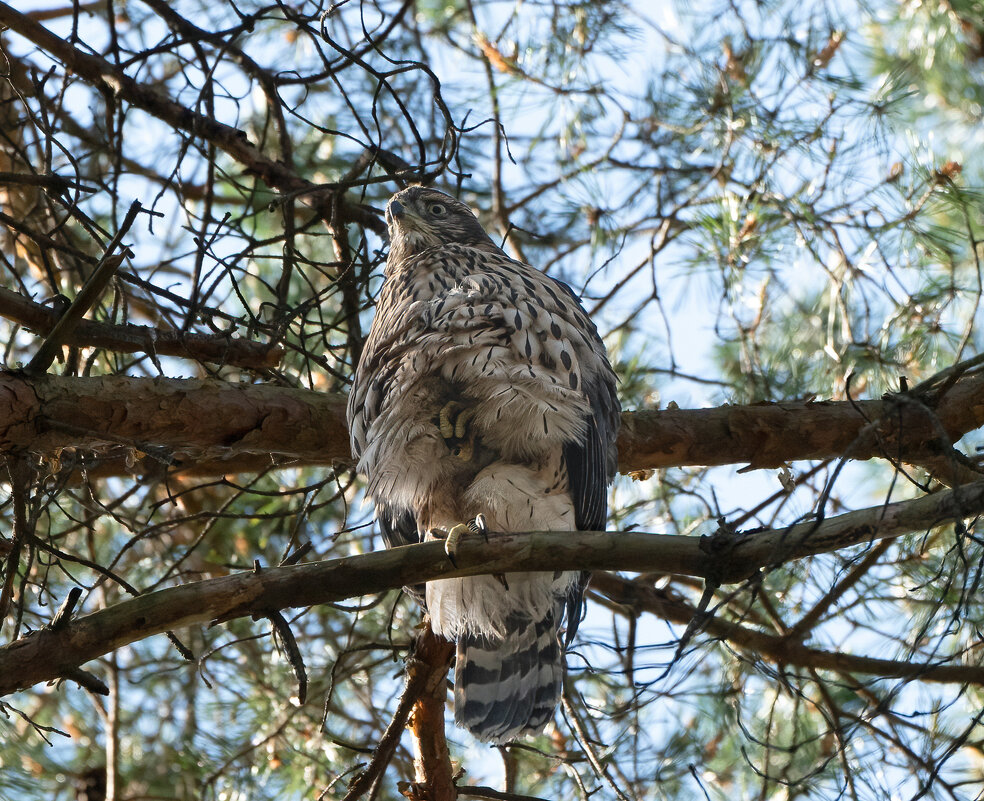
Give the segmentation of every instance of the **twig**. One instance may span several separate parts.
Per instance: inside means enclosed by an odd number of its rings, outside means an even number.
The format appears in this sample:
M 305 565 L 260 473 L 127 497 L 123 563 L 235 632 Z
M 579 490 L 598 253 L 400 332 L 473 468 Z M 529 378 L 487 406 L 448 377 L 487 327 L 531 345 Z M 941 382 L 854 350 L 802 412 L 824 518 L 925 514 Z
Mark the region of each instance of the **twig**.
M 142 207 L 139 201 L 133 201 L 118 231 L 106 248 L 104 255 L 75 298 L 49 333 L 35 355 L 26 367 L 26 372 L 34 374 L 44 373 L 55 359 L 59 350 L 71 335 L 88 310 L 97 300 L 119 266 L 127 256 L 129 251 L 119 254 L 114 254 L 122 239 L 128 232 Z
M 13 588 L 19 565 L 21 548 L 30 535 L 30 523 L 27 513 L 27 496 L 30 488 L 31 472 L 30 468 L 23 458 L 19 458 L 7 464 L 11 482 L 13 507 L 13 531 L 0 595 L 0 626 L 6 617 L 13 595 Z
M 78 587 L 73 587 L 69 592 L 66 598 L 57 611 L 50 624 L 50 628 L 56 630 L 64 627 L 70 620 L 75 607 L 84 591 Z
M 325 188 L 304 179 L 289 166 L 278 159 L 267 156 L 261 148 L 250 142 L 244 132 L 188 107 L 164 94 L 159 87 L 139 82 L 115 65 L 103 58 L 72 46 L 71 42 L 42 26 L 25 14 L 19 12 L 6 3 L 0 1 L 0 23 L 24 37 L 61 62 L 81 79 L 99 89 L 109 89 L 119 100 L 127 102 L 164 122 L 177 130 L 186 131 L 218 147 L 270 186 L 282 192 L 310 192 Z M 380 233 L 385 232 L 385 224 L 371 208 L 341 201 L 340 213 L 343 220 L 360 224 Z M 330 208 L 320 208 L 319 213 L 327 220 Z
M 277 367 L 284 353 L 283 346 L 245 339 L 225 334 L 199 334 L 126 323 L 117 325 L 82 319 L 72 333 L 64 338 L 62 344 L 99 348 L 124 353 L 141 352 L 213 362 L 233 366 L 259 369 Z M 6 288 L 0 286 L 0 316 L 25 326 L 43 336 L 49 333 L 60 319 L 60 312 L 50 306 L 44 305 Z
M 462 797 L 471 797 L 495 799 L 499 801 L 549 801 L 543 797 L 499 791 L 490 787 L 466 785 L 458 787 L 458 794 Z
M 302 655 L 292 631 L 286 620 L 278 610 L 263 615 L 269 619 L 280 638 L 284 646 L 288 660 L 295 674 L 298 684 L 297 697 L 299 705 L 303 705 L 306 699 L 308 681 Z
M 282 559 L 278 566 L 286 566 L 296 564 L 313 549 L 313 545 L 308 541 L 301 543 L 297 548 Z
M 569 698 L 566 686 L 561 699 L 562 706 L 573 728 L 576 737 L 589 762 L 595 771 L 597 776 L 605 780 L 621 801 L 630 801 L 629 798 L 609 775 L 607 770 L 601 763 L 584 728 L 582 721 L 573 706 Z
M 60 192 L 70 189 L 91 193 L 99 191 L 98 187 L 90 186 L 79 183 L 72 179 L 56 174 L 47 175 L 17 172 L 0 172 L 0 185 L 9 184 L 18 184 L 40 186 Z
M 96 694 L 106 696 L 110 696 L 110 691 L 107 685 L 100 679 L 94 675 L 80 668 L 73 668 L 65 673 L 64 678 L 72 681 L 78 684 L 84 688 Z
M 826 611 L 869 571 L 885 553 L 891 545 L 891 540 L 883 540 L 877 544 L 867 553 L 862 561 L 853 567 L 851 571 L 833 587 L 820 599 L 794 624 L 787 631 L 785 636 L 793 640 L 800 640 L 808 634 Z
M 984 668 L 959 663 L 955 657 L 950 665 L 941 660 L 932 662 L 873 657 L 812 648 L 790 639 L 787 635 L 777 636 L 718 617 L 709 618 L 704 627 L 708 636 L 726 641 L 734 648 L 775 664 L 895 678 L 959 684 L 984 684 Z M 627 607 L 650 613 L 670 622 L 685 625 L 694 617 L 695 610 L 693 605 L 679 598 L 668 596 L 666 592 L 608 573 L 594 573 L 592 587 L 604 604 L 617 610 Z

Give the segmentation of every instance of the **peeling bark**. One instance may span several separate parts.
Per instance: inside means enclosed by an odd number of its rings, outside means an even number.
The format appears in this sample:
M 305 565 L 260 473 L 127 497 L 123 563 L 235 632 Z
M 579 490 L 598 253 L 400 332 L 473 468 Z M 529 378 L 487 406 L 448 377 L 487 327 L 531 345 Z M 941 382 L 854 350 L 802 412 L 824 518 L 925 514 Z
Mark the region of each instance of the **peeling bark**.
M 0 373 L 0 454 L 33 453 L 53 457 L 66 448 L 87 449 L 98 458 L 89 473 L 95 475 L 156 472 L 166 465 L 187 473 L 253 471 L 266 468 L 280 460 L 320 466 L 349 458 L 344 396 L 266 385 L 242 385 L 213 380 L 122 377 L 72 378 L 49 375 L 31 378 L 19 373 Z
M 412 662 L 409 667 L 409 681 L 419 678 L 423 686 L 412 712 L 409 725 L 413 736 L 414 749 L 415 783 L 400 791 L 411 801 L 454 801 L 458 797 L 445 732 L 444 715 L 447 698 L 447 674 L 454 657 L 454 644 L 437 636 L 430 630 L 429 622 L 415 642 Z

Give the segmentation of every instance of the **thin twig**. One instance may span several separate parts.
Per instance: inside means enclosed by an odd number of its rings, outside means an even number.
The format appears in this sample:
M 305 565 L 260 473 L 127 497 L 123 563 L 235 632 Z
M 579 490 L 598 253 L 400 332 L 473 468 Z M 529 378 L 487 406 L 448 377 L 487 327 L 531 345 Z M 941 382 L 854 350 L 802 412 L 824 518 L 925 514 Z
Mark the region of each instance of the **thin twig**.
M 495 799 L 498 801 L 549 801 L 543 797 L 499 791 L 490 787 L 466 785 L 458 787 L 458 794 L 462 797 L 469 797 Z
M 121 263 L 129 254 L 129 250 L 119 255 L 114 252 L 131 227 L 142 207 L 139 201 L 133 201 L 117 233 L 108 245 L 102 258 L 75 298 L 49 333 L 35 355 L 26 366 L 26 372 L 35 374 L 44 373 L 55 359 L 59 350 L 72 334 L 84 315 L 98 299 Z
M 7 468 L 9 472 L 12 490 L 13 514 L 13 528 L 10 549 L 7 555 L 2 587 L 0 591 L 0 626 L 6 617 L 13 597 L 13 588 L 19 565 L 21 548 L 30 537 L 30 522 L 27 512 L 27 499 L 30 488 L 31 469 L 24 459 L 20 458 L 8 463 Z

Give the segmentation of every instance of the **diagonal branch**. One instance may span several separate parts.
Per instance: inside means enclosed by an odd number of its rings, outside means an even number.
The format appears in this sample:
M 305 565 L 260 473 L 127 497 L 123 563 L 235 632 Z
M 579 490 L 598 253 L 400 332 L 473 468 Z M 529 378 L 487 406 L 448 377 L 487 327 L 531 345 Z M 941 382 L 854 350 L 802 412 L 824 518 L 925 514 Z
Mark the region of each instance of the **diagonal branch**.
M 868 508 L 822 521 L 755 533 L 738 540 L 723 561 L 706 552 L 702 538 L 634 532 L 539 532 L 494 535 L 488 543 L 481 537 L 463 538 L 456 551 L 457 566 L 450 564 L 440 540 L 320 562 L 236 574 L 155 591 L 73 620 L 60 628 L 38 630 L 0 649 L 0 695 L 63 676 L 86 662 L 136 641 L 173 629 L 254 614 L 331 602 L 446 577 L 528 570 L 576 569 L 674 573 L 704 577 L 712 575 L 722 582 L 738 582 L 776 563 L 930 528 L 944 522 L 984 513 L 984 485 L 983 481 L 913 500 Z M 904 675 L 935 681 L 971 681 L 984 684 L 984 667 L 956 666 L 913 667 Z M 871 658 L 861 663 L 877 674 L 895 663 Z M 789 643 L 786 652 L 795 655 L 802 646 Z M 830 656 L 837 667 L 842 654 Z
M 745 653 L 777 664 L 879 676 L 941 682 L 984 684 L 984 666 L 977 665 L 918 662 L 912 659 L 897 660 L 830 651 L 805 645 L 788 636 L 769 634 L 717 616 L 708 618 L 702 625 L 703 631 L 711 637 L 724 640 Z M 698 610 L 693 605 L 664 591 L 613 574 L 601 572 L 592 577 L 591 588 L 613 603 L 653 614 L 667 621 L 684 626 L 692 621 Z
M 120 254 L 113 253 L 120 245 L 142 208 L 140 201 L 133 201 L 115 236 L 106 247 L 104 254 L 71 303 L 48 333 L 38 350 L 25 369 L 29 373 L 45 373 L 50 366 L 65 343 L 70 338 L 90 307 L 95 304 L 119 266 L 129 253 L 127 248 Z
M 417 717 L 420 700 L 426 696 L 438 703 L 441 711 L 441 718 L 434 734 L 435 738 L 444 736 L 443 711 L 446 695 L 447 673 L 453 657 L 453 644 L 433 634 L 429 624 L 429 620 L 425 620 L 408 658 L 404 690 L 392 719 L 376 746 L 369 765 L 352 780 L 342 801 L 355 801 L 371 790 L 377 783 L 391 760 L 411 716 Z M 428 775 L 441 770 L 428 761 Z M 447 760 L 447 748 L 445 743 L 443 757 Z M 446 773 L 450 780 L 450 769 Z

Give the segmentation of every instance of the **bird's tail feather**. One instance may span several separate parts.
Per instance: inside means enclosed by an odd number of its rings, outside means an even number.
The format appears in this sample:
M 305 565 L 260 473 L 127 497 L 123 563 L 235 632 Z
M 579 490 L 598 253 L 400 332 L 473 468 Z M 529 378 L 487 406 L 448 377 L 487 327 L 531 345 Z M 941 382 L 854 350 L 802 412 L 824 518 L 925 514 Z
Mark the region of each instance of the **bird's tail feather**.
M 502 744 L 526 733 L 538 733 L 552 716 L 560 697 L 563 672 L 563 654 L 558 637 L 559 618 L 562 612 L 560 607 L 540 620 L 534 620 L 515 612 L 507 618 L 504 638 L 464 634 L 458 637 L 455 673 L 455 721 L 481 740 Z

